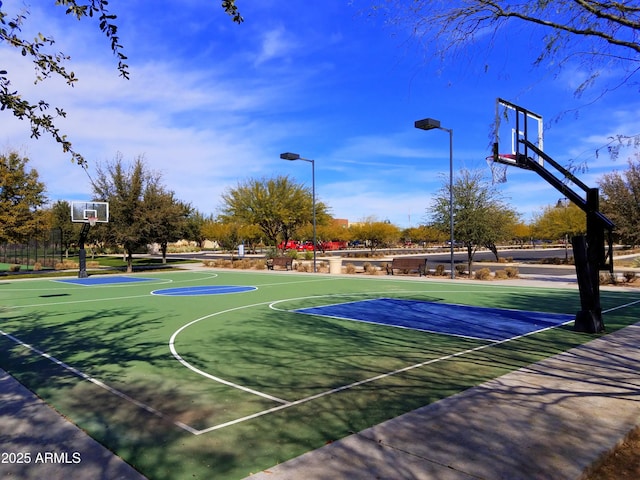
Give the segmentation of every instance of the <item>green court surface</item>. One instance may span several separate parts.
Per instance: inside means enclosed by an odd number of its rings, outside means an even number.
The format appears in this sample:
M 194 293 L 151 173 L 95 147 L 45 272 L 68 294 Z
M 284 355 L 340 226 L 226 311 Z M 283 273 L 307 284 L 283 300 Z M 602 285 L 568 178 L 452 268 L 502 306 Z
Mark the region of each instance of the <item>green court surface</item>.
M 366 428 L 595 338 L 572 331 L 572 318 L 580 307 L 577 289 L 519 287 L 493 283 L 441 282 L 422 279 L 206 270 L 92 277 L 76 284 L 77 279 L 4 280 L 0 282 L 0 366 L 51 405 L 150 479 L 239 479 Z M 640 315 L 638 292 L 602 291 L 602 304 L 608 332 L 636 322 Z M 526 333 L 510 333 L 510 320 L 535 317 Z M 433 310 L 433 324 L 419 324 Z M 451 324 L 464 324 L 463 330 L 446 330 Z

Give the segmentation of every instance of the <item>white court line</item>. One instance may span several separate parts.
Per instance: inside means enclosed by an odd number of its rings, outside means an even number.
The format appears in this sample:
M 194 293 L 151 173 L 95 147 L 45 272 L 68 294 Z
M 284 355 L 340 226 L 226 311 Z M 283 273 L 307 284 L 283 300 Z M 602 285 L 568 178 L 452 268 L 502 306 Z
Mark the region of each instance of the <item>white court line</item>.
M 177 351 L 175 344 L 175 340 L 179 334 L 191 326 L 199 322 L 215 316 L 252 307 L 269 304 L 272 300 L 249 305 L 245 305 L 229 309 L 204 316 L 194 320 L 184 325 L 172 334 L 169 341 L 169 347 L 172 354 L 180 363 L 190 370 L 197 374 L 231 387 L 283 404 L 288 404 L 288 401 L 226 380 L 203 371 L 194 366 L 184 359 Z
M 359 386 L 403 373 L 414 369 L 448 360 L 479 351 L 548 330 L 555 328 L 559 325 L 555 325 L 507 339 L 493 342 L 487 344 L 422 362 L 389 372 L 372 377 L 326 391 L 282 405 L 234 420 L 210 427 L 196 432 L 195 434 L 199 435 L 213 431 L 281 410 L 298 405 Z M 572 322 L 574 320 L 570 320 L 560 325 L 564 325 Z
M 615 307 L 605 310 L 601 313 L 608 313 L 631 306 L 635 305 L 636 304 L 640 304 L 640 300 L 638 300 L 632 302 Z
M 156 416 L 172 423 L 178 427 L 195 435 L 199 434 L 197 430 L 181 422 L 175 421 L 168 418 L 163 413 L 152 407 L 144 403 L 139 401 L 128 395 L 83 372 L 32 346 L 24 342 L 12 335 L 0 330 L 0 334 L 6 337 L 15 343 L 41 356 L 62 367 L 77 376 L 92 383 L 97 386 L 111 393 Z

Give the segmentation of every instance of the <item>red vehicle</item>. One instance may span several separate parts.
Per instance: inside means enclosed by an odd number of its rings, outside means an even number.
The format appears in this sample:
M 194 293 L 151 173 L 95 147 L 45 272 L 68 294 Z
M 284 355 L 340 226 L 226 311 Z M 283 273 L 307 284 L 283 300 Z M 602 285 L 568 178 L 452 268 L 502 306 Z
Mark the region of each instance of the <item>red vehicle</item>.
M 306 242 L 298 244 L 297 249 L 299 251 L 313 251 L 313 242 L 309 241 Z
M 347 247 L 347 242 L 345 241 L 326 241 L 328 242 L 323 242 L 321 245 L 322 250 L 326 251 L 329 250 L 335 250 L 346 249 Z
M 299 242 L 294 240 L 290 240 L 286 242 L 286 246 L 284 242 L 280 242 L 280 243 L 277 248 L 281 250 L 285 250 L 298 249 L 299 243 Z

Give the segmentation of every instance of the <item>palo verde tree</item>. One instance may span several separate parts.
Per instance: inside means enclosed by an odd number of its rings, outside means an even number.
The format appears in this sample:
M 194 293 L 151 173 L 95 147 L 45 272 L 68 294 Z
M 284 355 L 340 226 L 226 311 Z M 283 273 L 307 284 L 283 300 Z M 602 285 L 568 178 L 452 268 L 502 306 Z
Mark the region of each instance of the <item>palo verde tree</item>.
M 236 222 L 249 225 L 257 225 L 271 245 L 275 246 L 280 238 L 287 242 L 301 226 L 311 223 L 313 214 L 313 197 L 310 189 L 293 181 L 287 176 L 279 176 L 274 178 L 250 179 L 238 183 L 236 187 L 227 189 L 222 195 L 223 203 L 221 221 L 226 222 Z M 316 201 L 316 223 L 324 223 L 328 217 L 327 206 L 322 202 Z
M 579 207 L 568 201 L 560 200 L 558 204 L 545 207 L 542 212 L 535 217 L 532 226 L 532 232 L 537 238 L 554 241 L 564 239 L 569 239 L 574 236 L 586 234 L 586 215 Z
M 601 211 L 614 222 L 616 226 L 614 234 L 619 242 L 630 245 L 634 247 L 640 245 L 640 159 L 629 160 L 628 169 L 621 173 L 616 171 L 605 175 L 598 181 L 601 192 Z
M 401 0 L 373 0 L 374 8 L 388 16 L 391 20 L 404 26 L 408 24 L 418 40 L 433 49 L 433 54 L 445 61 L 454 58 L 459 59 L 456 53 L 473 44 L 481 43 L 488 49 L 511 48 L 508 44 L 499 40 L 502 31 L 506 36 L 522 35 L 523 28 L 528 28 L 528 36 L 532 41 L 528 49 L 535 55 L 534 66 L 547 66 L 557 72 L 566 66 L 578 63 L 585 78 L 576 90 L 577 96 L 593 85 L 595 81 L 603 72 L 608 82 L 603 88 L 602 94 L 625 83 L 630 82 L 640 69 L 640 9 L 636 1 L 576 0 L 473 0 L 444 2 L 440 0 L 419 0 L 408 2 Z M 489 70 L 494 66 L 486 63 L 485 70 Z
M 377 249 L 391 246 L 398 242 L 400 238 L 400 229 L 396 226 L 387 221 L 382 221 L 378 220 L 374 217 L 368 217 L 354 224 L 349 227 L 351 237 L 355 240 L 359 240 L 365 243 L 370 249 L 372 253 Z
M 511 239 L 514 227 L 518 221 L 518 214 L 506 204 L 502 196 L 495 186 L 485 178 L 482 171 L 478 170 L 474 171 L 462 169 L 454 180 L 453 194 L 454 236 L 456 242 L 462 242 L 467 251 L 468 270 L 471 274 L 474 255 L 479 247 L 486 247 L 491 249 L 496 257 L 498 253 L 496 246 L 499 242 Z M 432 224 L 444 232 L 448 232 L 450 228 L 450 202 L 449 183 L 447 179 L 435 196 L 432 204 L 427 213 L 431 219 Z
M 35 82 L 37 83 L 53 76 L 63 79 L 68 85 L 73 86 L 78 80 L 73 71 L 67 70 L 66 65 L 70 58 L 67 54 L 54 50 L 55 38 L 40 32 L 33 38 L 27 38 L 22 31 L 31 14 L 26 7 L 18 12 L 9 13 L 0 1 L 0 47 L 17 49 L 27 61 L 31 61 L 35 67 Z M 74 150 L 71 142 L 56 126 L 55 119 L 66 115 L 62 108 L 55 107 L 52 115 L 49 102 L 43 99 L 35 101 L 23 98 L 18 87 L 12 85 L 10 68 L 0 65 L 0 110 L 6 110 L 18 118 L 29 122 L 31 129 L 31 137 L 38 138 L 44 133 L 51 135 L 72 158 L 77 164 L 84 165 L 85 161 L 81 154 Z M 56 0 L 55 5 L 65 9 L 64 14 L 72 16 L 80 20 L 89 19 L 97 22 L 97 26 L 110 44 L 111 50 L 118 60 L 117 69 L 122 77 L 129 78 L 129 70 L 118 33 L 117 16 L 108 10 L 108 0 Z M 221 5 L 224 11 L 238 24 L 243 21 L 234 0 L 222 0 Z
M 38 216 L 37 211 L 46 203 L 45 186 L 40 180 L 37 170 L 28 168 L 28 158 L 20 156 L 15 150 L 0 155 L 0 242 L 22 243 L 35 234 L 38 227 Z

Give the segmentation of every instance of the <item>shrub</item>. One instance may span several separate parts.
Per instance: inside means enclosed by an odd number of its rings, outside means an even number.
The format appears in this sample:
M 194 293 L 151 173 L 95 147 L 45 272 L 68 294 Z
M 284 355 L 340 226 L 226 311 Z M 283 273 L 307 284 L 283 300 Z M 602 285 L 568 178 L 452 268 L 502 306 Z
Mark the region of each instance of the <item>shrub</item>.
M 445 270 L 445 266 L 441 264 L 437 264 L 435 270 L 435 275 L 438 276 L 445 276 L 446 272 Z
M 624 272 L 623 275 L 624 278 L 627 283 L 632 283 L 636 281 L 638 277 L 637 276 L 636 272 L 627 271 L 629 272 Z
M 475 278 L 479 280 L 487 280 L 491 279 L 491 272 L 489 268 L 481 268 L 475 272 Z
M 509 278 L 518 278 L 519 276 L 519 272 L 518 268 L 514 267 L 509 267 L 505 268 L 505 270 L 506 273 Z
M 350 274 L 355 274 L 356 272 L 356 268 L 353 263 L 348 263 L 345 267 L 345 273 Z
M 60 262 L 55 265 L 55 270 L 75 269 L 79 268 L 79 264 L 77 262 L 66 259 L 62 261 L 64 262 Z
M 640 257 L 637 257 L 633 260 L 632 265 L 633 267 L 640 268 Z
M 313 270 L 313 266 L 312 264 L 302 263 L 296 263 L 294 266 L 298 272 L 312 272 Z
M 601 273 L 599 276 L 599 281 L 600 285 L 616 284 L 616 279 L 614 275 L 610 273 Z
M 18 264 L 14 264 L 9 266 L 9 272 L 19 272 L 21 268 L 22 267 Z
M 364 271 L 364 273 L 372 275 L 376 275 L 378 271 L 377 267 L 369 262 L 365 262 L 363 265 Z
M 508 274 L 507 274 L 506 270 L 496 270 L 494 274 L 495 278 L 503 280 L 509 278 Z
M 295 260 L 298 259 L 299 256 L 297 251 L 295 250 L 288 250 L 286 253 L 286 255 Z
M 461 264 L 457 264 L 459 265 L 455 265 L 455 269 L 457 274 L 460 275 L 464 275 L 466 271 L 466 266 Z
M 313 260 L 314 255 L 313 252 L 313 251 L 306 250 L 304 254 L 304 259 L 307 260 Z
M 42 270 L 42 264 L 39 262 L 35 262 L 33 265 L 33 269 L 34 271 L 38 271 Z

